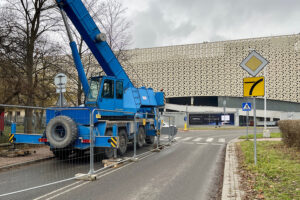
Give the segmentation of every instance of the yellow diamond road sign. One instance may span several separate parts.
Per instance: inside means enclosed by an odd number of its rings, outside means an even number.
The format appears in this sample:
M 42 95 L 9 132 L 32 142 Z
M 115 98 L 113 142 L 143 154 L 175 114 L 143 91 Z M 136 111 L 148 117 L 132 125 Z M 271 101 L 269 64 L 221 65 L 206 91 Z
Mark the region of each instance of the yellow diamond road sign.
M 243 80 L 244 84 L 244 97 L 265 96 L 264 95 L 265 88 L 264 83 L 264 77 L 252 77 L 248 78 L 244 78 Z
M 251 75 L 255 77 L 268 63 L 269 62 L 255 51 L 254 50 L 242 61 L 243 62 L 239 65 L 244 69 Z

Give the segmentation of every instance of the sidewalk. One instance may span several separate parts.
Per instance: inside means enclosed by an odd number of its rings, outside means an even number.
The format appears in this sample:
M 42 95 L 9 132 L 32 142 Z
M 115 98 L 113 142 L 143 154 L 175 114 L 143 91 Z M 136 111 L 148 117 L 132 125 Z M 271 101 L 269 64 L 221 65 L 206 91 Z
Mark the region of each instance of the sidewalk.
M 244 141 L 244 139 L 234 139 L 227 144 L 226 150 L 226 154 L 224 172 L 223 184 L 222 195 L 222 200 L 241 200 L 244 193 L 244 192 L 240 190 L 240 183 L 241 179 L 238 173 L 238 161 L 236 155 L 235 143 L 240 141 Z M 261 139 L 257 139 L 257 141 L 281 141 L 281 138 L 259 138 Z
M 8 168 L 13 167 L 20 165 L 28 164 L 42 160 L 51 158 L 53 157 L 53 153 L 50 150 L 48 146 L 41 146 L 43 147 L 25 149 L 33 153 L 29 154 L 31 155 L 24 156 L 12 157 L 13 158 L 7 157 L 0 157 L 0 170 Z

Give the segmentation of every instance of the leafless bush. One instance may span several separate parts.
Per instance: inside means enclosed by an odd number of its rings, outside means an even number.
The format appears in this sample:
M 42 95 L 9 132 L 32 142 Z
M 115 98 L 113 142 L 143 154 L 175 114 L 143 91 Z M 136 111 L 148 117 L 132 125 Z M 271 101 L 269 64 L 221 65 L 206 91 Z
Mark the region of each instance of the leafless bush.
M 291 147 L 296 147 L 300 148 L 300 120 L 280 120 L 278 123 L 280 129 L 282 133 L 283 142 L 288 146 Z

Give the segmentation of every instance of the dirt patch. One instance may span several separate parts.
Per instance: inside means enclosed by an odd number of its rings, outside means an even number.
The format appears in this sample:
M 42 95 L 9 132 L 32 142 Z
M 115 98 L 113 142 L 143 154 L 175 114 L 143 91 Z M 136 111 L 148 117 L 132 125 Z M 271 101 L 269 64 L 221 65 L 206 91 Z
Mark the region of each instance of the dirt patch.
M 254 190 L 255 178 L 255 174 L 250 173 L 246 168 L 246 166 L 244 162 L 245 158 L 245 157 L 242 151 L 239 143 L 236 143 L 236 155 L 238 159 L 238 172 L 240 176 L 241 179 L 240 184 L 241 190 L 245 192 L 243 197 L 242 198 L 243 200 L 254 199 L 264 199 L 263 194 L 258 191 Z
M 42 159 L 53 157 L 53 153 L 50 150 L 48 146 L 38 146 L 34 148 L 30 147 L 23 148 L 33 153 L 30 154 L 25 156 L 11 157 L 13 158 L 7 157 L 0 157 L 0 170 L 6 168 L 6 167 L 18 164 L 25 163 Z

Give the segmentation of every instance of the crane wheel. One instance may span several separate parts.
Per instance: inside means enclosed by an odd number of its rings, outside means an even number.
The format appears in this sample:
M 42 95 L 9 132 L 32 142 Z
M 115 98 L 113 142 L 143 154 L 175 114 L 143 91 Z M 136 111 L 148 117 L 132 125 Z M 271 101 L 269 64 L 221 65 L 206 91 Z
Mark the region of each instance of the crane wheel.
M 147 144 L 153 144 L 155 141 L 155 136 L 146 136 L 146 140 L 145 140 Z M 152 124 L 150 127 L 151 129 L 155 129 L 155 128 Z
M 119 132 L 119 144 L 118 153 L 121 157 L 122 156 L 126 153 L 127 149 L 127 145 L 128 141 L 126 131 L 125 129 L 120 129 Z
M 110 147 L 108 148 L 104 148 L 104 154 L 106 158 L 112 158 L 114 155 L 114 149 Z M 105 136 L 112 136 L 113 134 L 112 130 L 110 129 L 108 129 L 105 134 Z
M 73 143 L 76 139 L 78 134 L 77 129 L 76 123 L 69 117 L 65 116 L 58 116 L 52 119 L 51 119 L 46 128 L 46 136 L 50 144 L 53 148 L 55 148 L 59 149 L 67 147 Z
M 137 147 L 139 148 L 143 147 L 143 146 L 145 143 L 146 134 L 145 133 L 145 128 L 142 126 L 140 126 L 138 131 L 137 140 Z
M 153 144 L 155 141 L 155 136 L 147 136 L 146 139 L 146 143 L 149 144 Z

